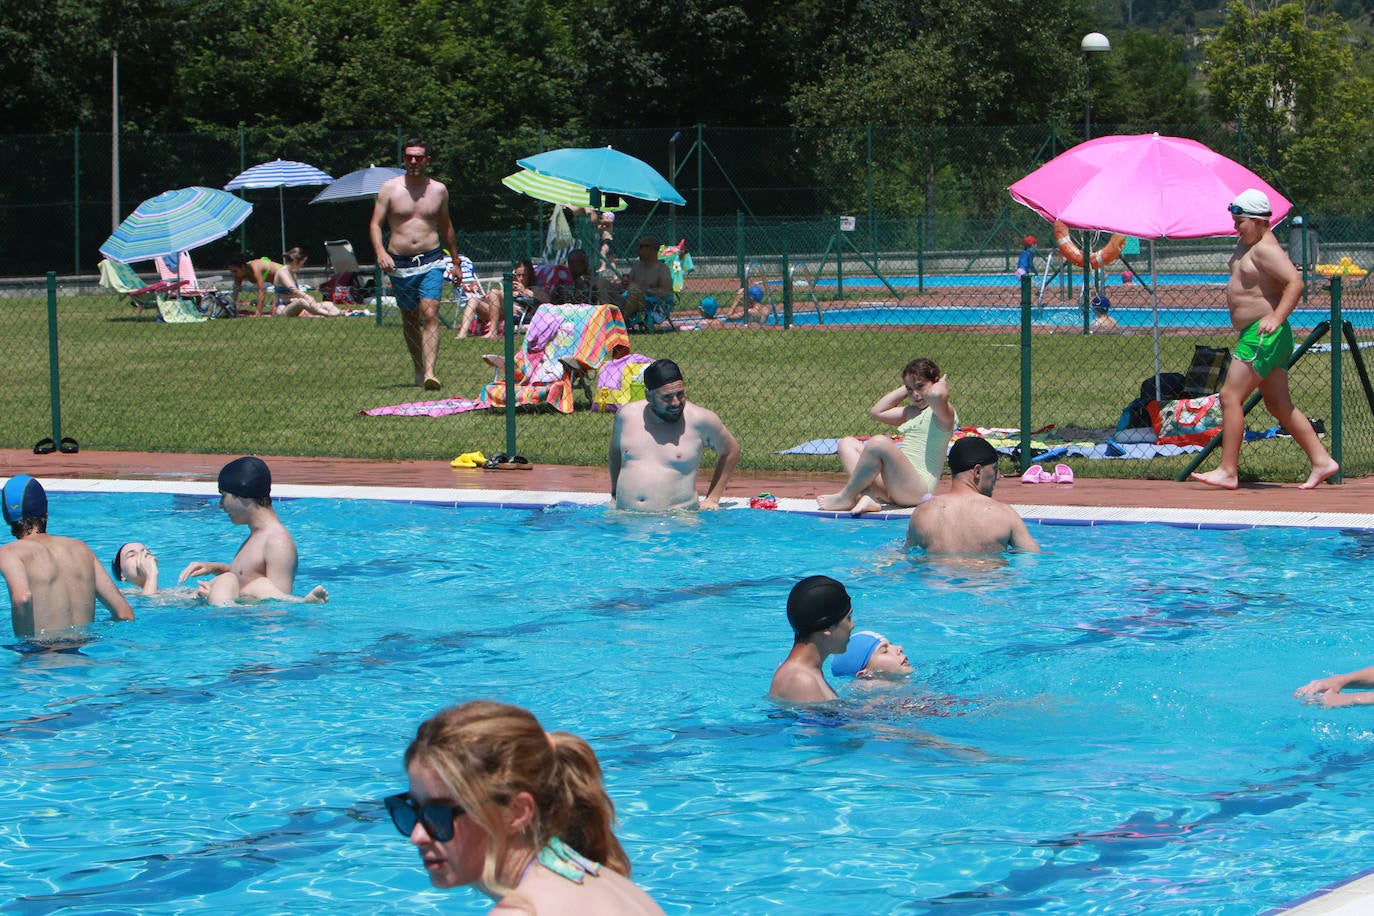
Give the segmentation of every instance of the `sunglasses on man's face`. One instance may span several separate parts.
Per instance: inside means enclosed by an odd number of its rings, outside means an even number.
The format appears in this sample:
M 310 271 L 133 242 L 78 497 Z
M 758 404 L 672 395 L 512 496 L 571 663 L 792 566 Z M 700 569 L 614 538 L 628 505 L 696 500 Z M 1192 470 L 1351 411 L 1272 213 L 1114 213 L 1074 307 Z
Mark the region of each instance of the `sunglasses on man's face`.
M 455 805 L 425 804 L 416 804 L 408 792 L 385 797 L 384 802 L 394 825 L 401 834 L 410 837 L 417 822 L 422 823 L 428 836 L 436 842 L 449 842 L 454 836 L 454 820 L 465 813 L 463 808 Z

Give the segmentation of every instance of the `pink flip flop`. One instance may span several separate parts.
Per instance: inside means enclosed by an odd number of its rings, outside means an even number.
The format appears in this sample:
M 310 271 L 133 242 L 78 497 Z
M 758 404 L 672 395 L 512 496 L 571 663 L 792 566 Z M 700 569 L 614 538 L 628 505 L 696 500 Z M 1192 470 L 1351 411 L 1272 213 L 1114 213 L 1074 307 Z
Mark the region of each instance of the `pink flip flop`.
M 1054 483 L 1065 484 L 1074 484 L 1074 472 L 1070 467 L 1064 464 L 1057 464 L 1052 475 L 1048 475 L 1047 479 Z
M 1048 473 L 1039 465 L 1032 465 L 1020 478 L 1022 483 L 1045 483 L 1050 482 L 1054 479 L 1052 475 Z

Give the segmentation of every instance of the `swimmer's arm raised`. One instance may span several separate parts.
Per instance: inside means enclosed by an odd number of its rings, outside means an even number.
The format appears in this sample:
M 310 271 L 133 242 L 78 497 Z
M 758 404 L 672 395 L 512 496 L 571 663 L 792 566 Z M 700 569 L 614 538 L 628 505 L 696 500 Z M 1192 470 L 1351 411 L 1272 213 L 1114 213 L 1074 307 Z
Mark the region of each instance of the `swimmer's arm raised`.
M 873 419 L 888 425 L 899 426 L 908 419 L 908 406 L 903 403 L 909 395 L 908 389 L 902 385 L 885 394 L 876 401 L 869 410 L 870 415 Z
M 135 615 L 129 603 L 102 564 L 92 553 L 91 560 L 94 566 L 95 576 L 94 580 L 96 596 L 100 602 L 111 614 L 112 618 L 120 620 L 133 620 Z
M 230 564 L 218 562 L 198 561 L 189 564 L 183 570 L 178 579 L 178 583 L 183 583 L 189 578 L 198 577 L 206 575 L 217 575 L 231 570 Z
M 941 375 L 939 379 L 932 383 L 927 389 L 924 396 L 929 404 L 940 429 L 947 431 L 952 430 L 955 417 L 955 411 L 953 406 L 950 402 L 947 384 L 947 375 Z

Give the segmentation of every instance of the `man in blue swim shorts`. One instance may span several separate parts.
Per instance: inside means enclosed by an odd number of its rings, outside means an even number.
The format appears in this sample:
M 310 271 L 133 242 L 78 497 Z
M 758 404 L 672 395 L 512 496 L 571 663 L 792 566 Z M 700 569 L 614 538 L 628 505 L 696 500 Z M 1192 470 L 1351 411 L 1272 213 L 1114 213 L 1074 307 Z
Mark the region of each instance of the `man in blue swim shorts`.
M 1292 332 L 1288 320 L 1304 290 L 1302 278 L 1271 231 L 1272 208 L 1266 192 L 1247 188 L 1229 206 L 1239 240 L 1229 262 L 1230 276 L 1226 292 L 1232 325 L 1241 334 L 1220 395 L 1223 416 L 1221 460 L 1217 468 L 1205 473 L 1192 473 L 1193 480 L 1224 489 L 1239 488 L 1238 460 L 1245 430 L 1244 401 L 1257 389 L 1262 393 L 1267 409 L 1301 447 L 1311 463 L 1311 472 L 1300 488 L 1311 489 L 1339 472 L 1339 465 L 1324 448 L 1307 417 L 1294 406 L 1289 392 L 1287 367 L 1293 351 Z
M 425 141 L 415 138 L 407 141 L 404 148 L 405 174 L 386 181 L 379 190 L 370 226 L 370 236 L 379 266 L 390 275 L 391 285 L 402 315 L 404 338 L 413 363 L 415 384 L 433 392 L 442 387 L 435 373 L 439 335 L 438 305 L 445 273 L 458 258 L 456 236 L 448 213 L 448 192 L 444 184 L 426 174 L 431 160 L 431 148 Z M 390 233 L 389 243 L 383 244 L 382 229 L 384 221 Z

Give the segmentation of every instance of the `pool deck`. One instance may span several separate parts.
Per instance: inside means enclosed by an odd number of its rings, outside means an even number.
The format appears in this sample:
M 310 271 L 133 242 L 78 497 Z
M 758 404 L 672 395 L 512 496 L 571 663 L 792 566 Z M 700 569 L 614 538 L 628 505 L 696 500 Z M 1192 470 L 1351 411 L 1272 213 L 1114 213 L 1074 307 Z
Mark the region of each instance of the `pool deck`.
M 1083 524 L 1106 521 L 1152 521 L 1194 525 L 1269 525 L 1374 528 L 1374 477 L 1352 479 L 1306 492 L 1293 484 L 1250 484 L 1237 491 L 1223 491 L 1190 482 L 1082 478 L 1071 484 L 1022 484 L 1015 476 L 1001 479 L 994 495 L 1015 506 L 1029 519 Z M 425 500 L 427 490 L 439 501 L 531 502 L 533 493 L 551 502 L 566 497 L 582 502 L 607 501 L 608 476 L 605 468 L 538 465 L 529 471 L 451 468 L 446 462 L 263 456 L 271 466 L 275 485 L 293 485 L 284 495 L 305 495 L 313 487 L 404 488 L 395 498 Z M 26 472 L 42 480 L 208 483 L 213 487 L 219 468 L 236 455 L 83 451 L 36 456 L 27 450 L 0 450 L 0 477 Z M 750 498 L 766 491 L 783 500 L 785 509 L 816 512 L 815 496 L 840 490 L 845 479 L 840 473 L 740 472 L 735 475 L 723 504 L 746 507 Z M 499 500 L 496 494 L 524 493 L 526 498 Z M 710 472 L 703 472 L 700 492 L 706 491 Z
M 999 482 L 995 496 L 1015 506 L 1024 517 L 1044 523 L 1160 522 L 1191 526 L 1251 526 L 1264 525 L 1374 529 L 1374 511 L 1374 501 L 1374 477 L 1354 479 L 1304 492 L 1294 484 L 1250 484 L 1237 491 L 1222 491 L 1196 483 L 1110 479 L 1080 479 L 1071 484 L 1025 484 L 1013 476 Z M 608 502 L 606 469 L 541 465 L 527 471 L 454 469 L 445 462 L 264 456 L 272 470 L 275 489 L 284 496 L 331 495 L 423 501 L 525 505 L 569 500 L 591 504 Z M 29 450 L 0 450 L 0 478 L 26 472 L 48 483 L 49 489 L 110 489 L 109 480 L 119 489 L 177 489 L 214 494 L 218 469 L 238 455 L 82 451 L 76 454 L 33 455 Z M 815 496 L 839 490 L 845 479 L 841 473 L 737 473 L 722 505 L 746 508 L 752 495 L 772 493 L 786 510 L 818 513 Z M 1363 871 L 1316 891 L 1265 914 L 1308 916 L 1374 913 L 1374 875 Z M 700 492 L 705 492 L 710 473 L 701 474 Z M 908 510 L 884 515 L 906 515 Z

